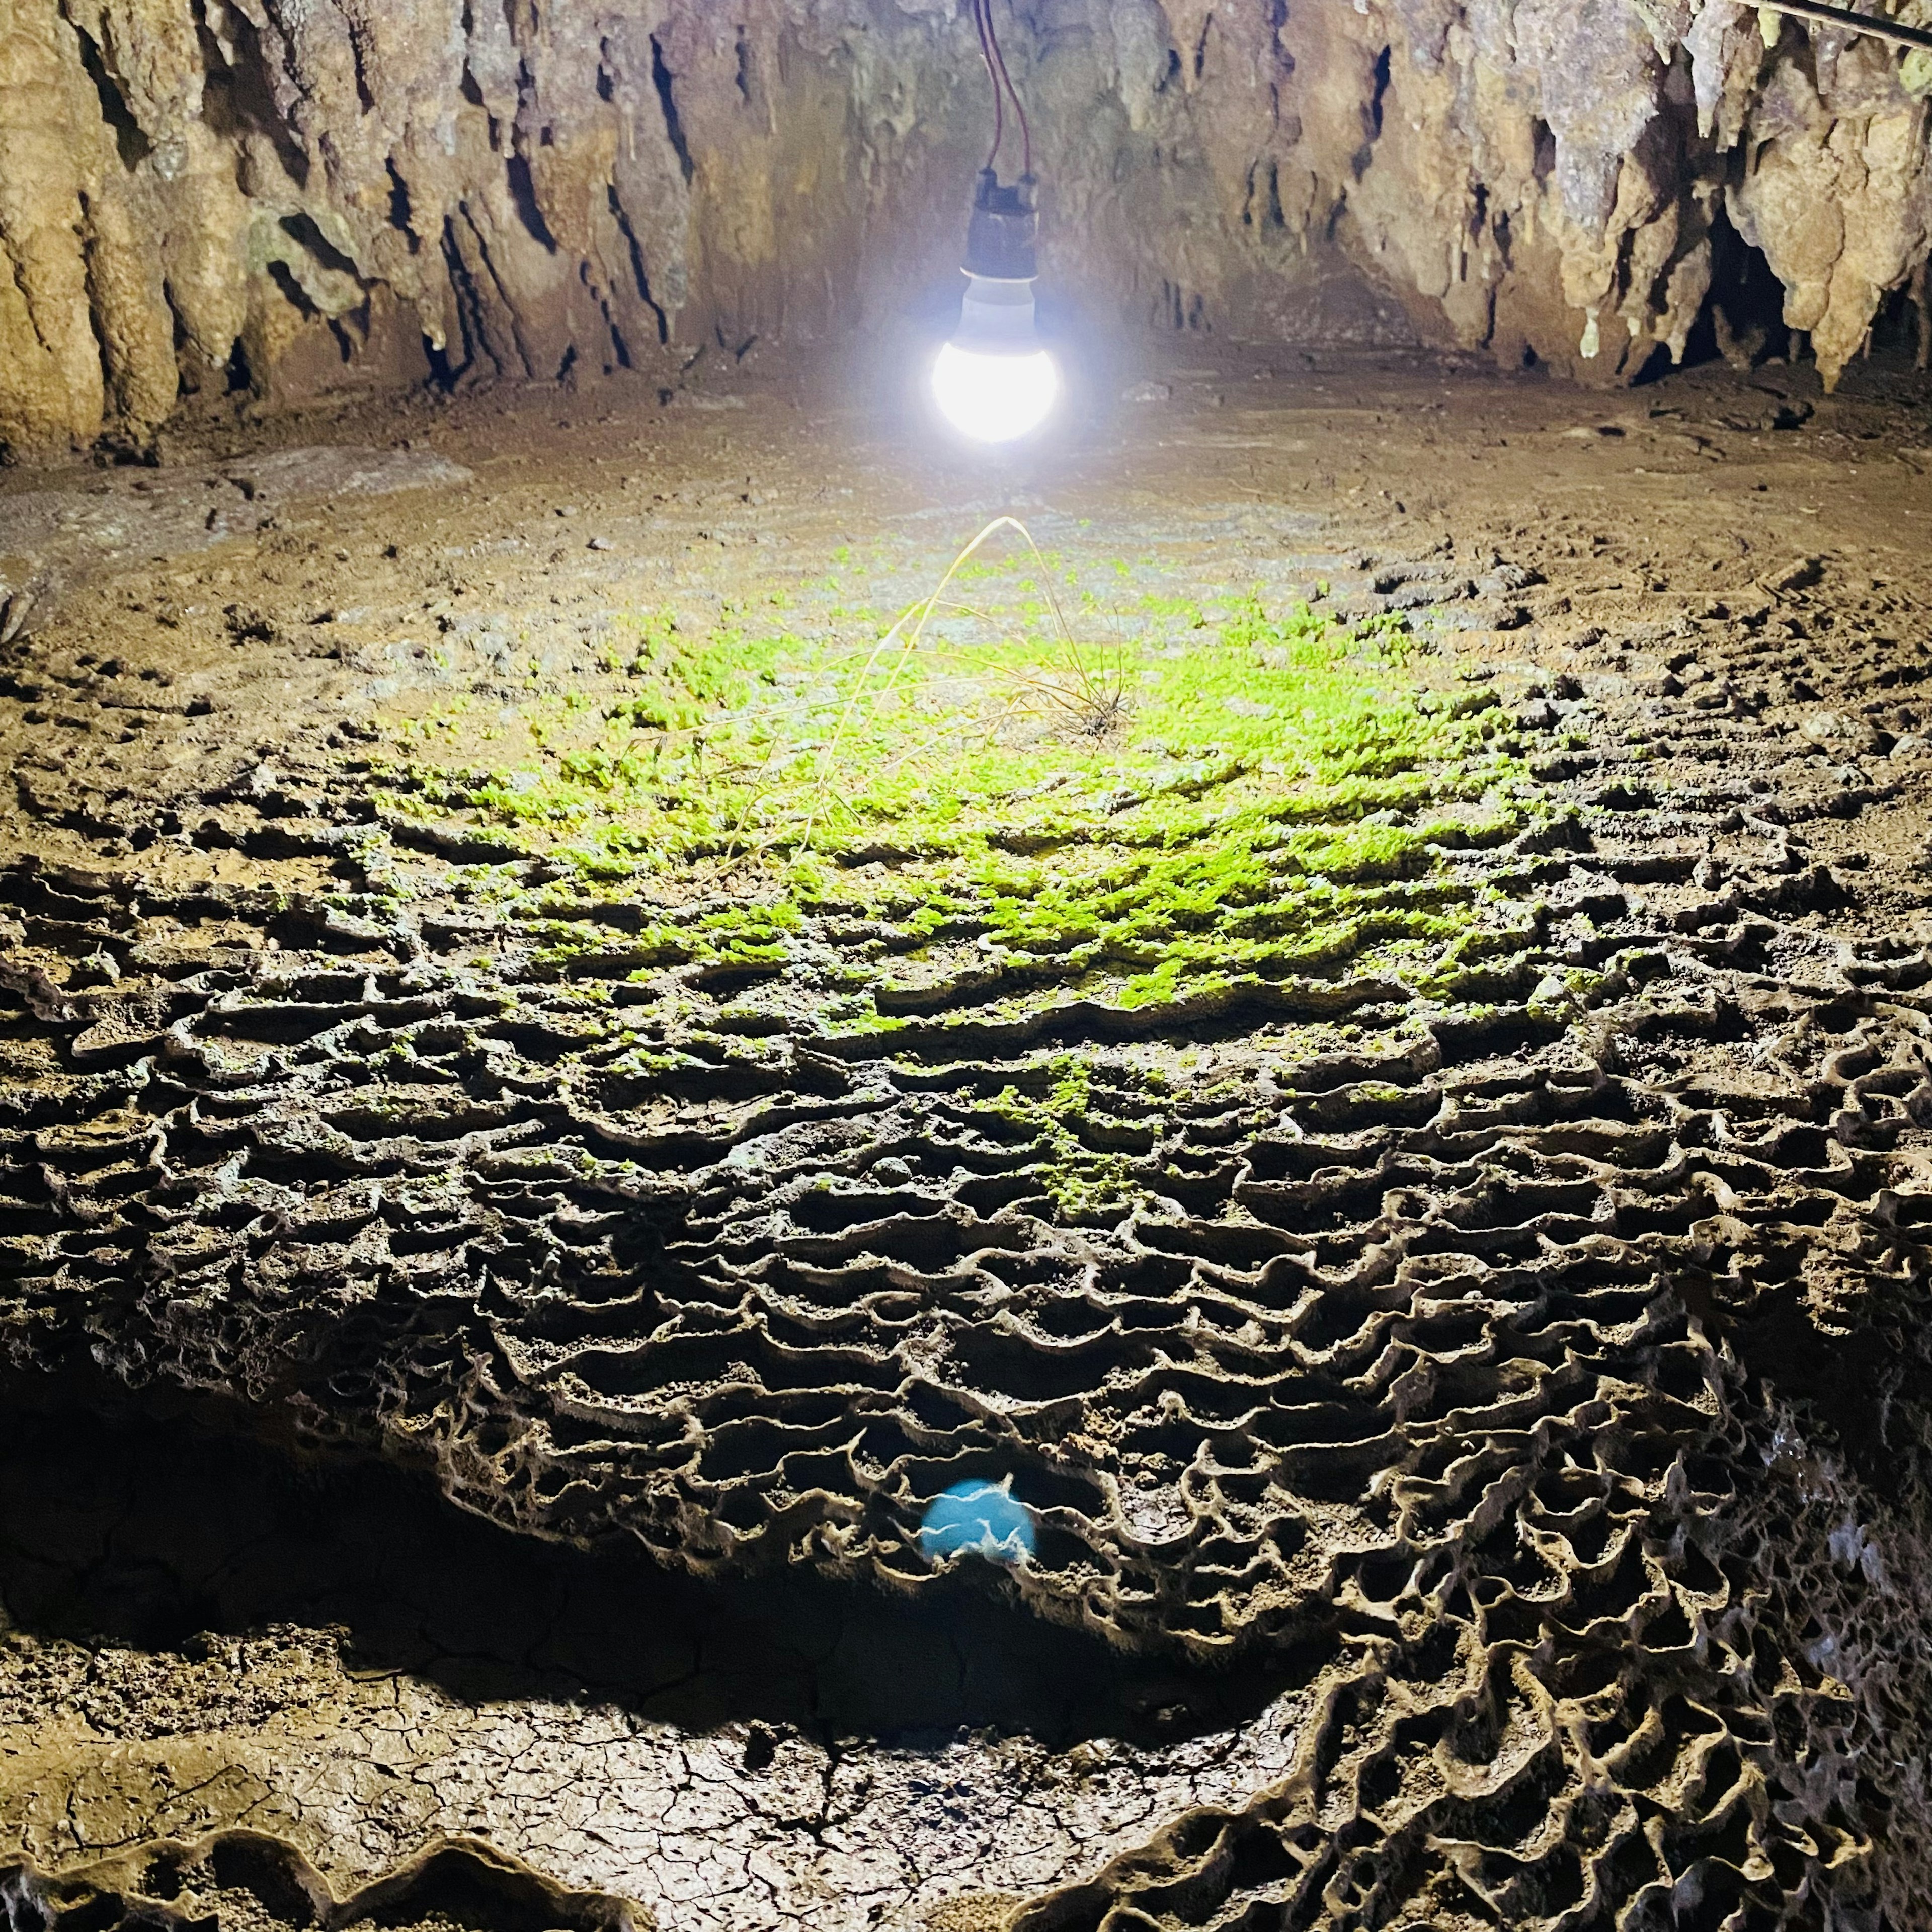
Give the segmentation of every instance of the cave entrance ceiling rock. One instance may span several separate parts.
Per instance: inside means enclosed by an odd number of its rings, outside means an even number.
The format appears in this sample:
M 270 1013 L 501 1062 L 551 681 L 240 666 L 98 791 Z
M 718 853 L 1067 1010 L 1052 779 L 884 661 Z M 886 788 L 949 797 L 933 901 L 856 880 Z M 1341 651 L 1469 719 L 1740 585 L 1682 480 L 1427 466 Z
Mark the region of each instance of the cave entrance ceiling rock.
M 947 436 L 922 392 L 950 320 L 988 100 L 970 10 L 946 0 L 651 0 L 632 9 L 0 2 L 0 1899 L 10 1932 L 1183 1932 L 1918 1931 L 1932 1922 L 1932 1466 L 1931 380 L 1922 370 L 1927 63 L 1870 36 L 1730 4 L 994 0 L 1040 160 L 1042 323 L 1066 380 L 1051 428 L 997 453 Z
M 953 286 L 958 231 L 991 104 L 968 8 L 948 0 L 661 0 L 614 13 L 585 4 L 308 7 L 13 0 L 0 52 L 0 446 L 26 453 L 98 438 L 140 449 L 180 408 L 239 392 L 269 404 L 361 389 L 674 371 L 694 350 L 782 335 L 795 344 L 872 336 Z M 1263 0 L 1002 0 L 1016 87 L 1035 109 L 1049 282 L 1070 292 L 1069 327 L 1156 323 L 1195 335 L 1454 348 L 1617 384 L 1682 356 L 1713 300 L 1720 224 L 1763 256 L 1792 328 L 1834 382 L 1891 299 L 1922 299 L 1929 236 L 1924 122 L 1932 57 L 1834 26 L 1715 0 L 1364 0 L 1360 6 Z

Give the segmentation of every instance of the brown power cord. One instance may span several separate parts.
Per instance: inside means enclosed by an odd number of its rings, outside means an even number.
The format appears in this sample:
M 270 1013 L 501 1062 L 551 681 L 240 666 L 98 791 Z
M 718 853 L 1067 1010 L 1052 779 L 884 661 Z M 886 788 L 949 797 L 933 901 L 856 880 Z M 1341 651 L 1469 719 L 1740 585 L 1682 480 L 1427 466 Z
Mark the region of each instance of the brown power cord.
M 1024 108 L 1008 70 L 998 40 L 992 12 L 992 0 L 971 0 L 973 16 L 994 92 L 995 110 L 994 140 L 985 166 L 992 170 L 998 159 L 1004 140 L 1005 100 L 1010 98 L 1023 140 L 1023 178 L 1032 175 L 1030 129 Z
M 1826 3 L 1828 0 L 1737 0 L 1739 4 L 1760 4 L 1768 10 L 1825 25 L 1835 26 L 1909 47 L 1932 50 L 1932 31 L 1855 12 L 1845 7 Z

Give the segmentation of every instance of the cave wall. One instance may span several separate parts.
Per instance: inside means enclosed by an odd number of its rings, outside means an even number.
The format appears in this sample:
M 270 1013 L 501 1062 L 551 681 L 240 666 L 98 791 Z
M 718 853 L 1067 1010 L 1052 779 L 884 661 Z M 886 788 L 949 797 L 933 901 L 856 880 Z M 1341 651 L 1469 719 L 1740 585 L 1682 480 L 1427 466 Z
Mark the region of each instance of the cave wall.
M 989 95 L 959 0 L 0 0 L 0 444 L 16 452 L 110 435 L 140 442 L 190 396 L 240 391 L 274 401 L 427 378 L 540 380 L 673 365 L 701 343 L 826 338 L 873 325 L 950 276 Z M 1424 340 L 1606 380 L 1629 380 L 1662 345 L 1679 356 L 1711 292 L 1714 230 L 1725 222 L 1766 255 L 1828 382 L 1858 350 L 1885 296 L 1918 282 L 1932 223 L 1924 148 L 1932 59 L 1712 0 L 1000 0 L 1012 61 L 1036 122 L 1050 277 L 1092 310 L 1132 322 L 1268 340 Z

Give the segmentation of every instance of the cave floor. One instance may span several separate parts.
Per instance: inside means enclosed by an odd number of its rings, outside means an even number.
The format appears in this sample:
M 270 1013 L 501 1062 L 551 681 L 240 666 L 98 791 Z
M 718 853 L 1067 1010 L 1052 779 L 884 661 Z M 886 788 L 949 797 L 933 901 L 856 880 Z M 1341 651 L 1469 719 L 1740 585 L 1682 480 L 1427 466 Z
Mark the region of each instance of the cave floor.
M 1701 368 L 1613 394 L 1402 357 L 1189 348 L 1038 454 L 973 458 L 757 357 L 673 380 L 190 423 L 152 465 L 0 475 L 0 1345 L 14 1426 L 0 1455 L 0 1852 L 78 1932 L 127 1922 L 710 1928 L 1604 1924 L 1675 1900 L 1712 1926 L 1928 1922 L 1924 1286 L 1932 1184 L 1932 382 L 1881 356 L 1823 397 L 1810 369 Z M 1030 1561 L 933 1560 L 918 1528 L 949 1484 L 1010 1478 L 1038 1532 Z

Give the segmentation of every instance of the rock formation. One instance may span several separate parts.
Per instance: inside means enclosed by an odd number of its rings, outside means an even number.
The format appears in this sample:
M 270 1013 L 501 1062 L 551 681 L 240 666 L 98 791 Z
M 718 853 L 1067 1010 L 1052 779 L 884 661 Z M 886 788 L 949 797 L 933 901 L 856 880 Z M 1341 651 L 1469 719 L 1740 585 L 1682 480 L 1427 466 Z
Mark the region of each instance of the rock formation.
M 681 0 L 374 6 L 363 0 L 0 0 L 0 447 L 148 437 L 188 397 L 225 391 L 293 400 L 345 385 L 584 376 L 773 334 L 819 340 L 874 324 L 950 276 L 964 189 L 983 142 L 987 93 L 970 26 L 954 0 Z M 1014 0 L 1010 53 L 1037 118 L 1050 274 L 1064 296 L 1125 320 L 1272 339 L 1421 340 L 1606 380 L 1631 380 L 1660 350 L 1678 358 L 1742 244 L 1761 250 L 1829 382 L 1858 351 L 1887 295 L 1918 285 L 1932 206 L 1923 160 L 1928 57 L 1713 0 Z
M 665 664 L 756 652 L 616 608 L 613 548 L 537 551 L 554 617 L 524 632 L 448 602 L 435 652 L 367 607 L 310 624 L 313 556 L 216 618 L 227 639 L 191 669 L 21 650 L 8 697 L 67 744 L 27 744 L 15 788 L 40 837 L 85 832 L 102 864 L 24 854 L 0 869 L 0 1862 L 38 1928 L 338 1928 L 376 1892 L 389 1932 L 450 1922 L 425 1845 L 458 1834 L 543 1874 L 455 1856 L 484 1932 L 602 1932 L 616 1895 L 677 1932 L 1246 1928 L 1896 1932 L 1928 1924 L 1925 1612 L 1932 950 L 1870 921 L 1824 854 L 1852 820 L 1869 843 L 1906 781 L 1864 770 L 1922 722 L 1928 656 L 1892 636 L 1920 614 L 1813 556 L 1706 619 L 1624 624 L 1616 674 L 1456 675 L 1442 613 L 1580 614 L 1522 560 L 1347 547 L 1285 555 L 1280 512 L 1228 513 L 1131 548 L 1322 586 L 1359 627 L 1346 674 L 1387 728 L 1317 758 L 1276 676 L 1315 703 L 1319 627 L 1172 610 L 1142 668 L 1192 664 L 1193 698 L 1156 748 L 1073 752 L 1080 784 L 1003 791 L 997 843 L 963 854 L 908 808 L 843 829 L 823 870 L 746 874 L 713 833 L 778 821 L 705 801 L 736 762 L 728 715 L 634 768 L 683 837 L 551 842 L 568 795 L 500 764 L 514 706 L 554 700 L 541 756 L 626 800 L 562 721 L 670 719 Z M 239 466 L 279 545 L 308 544 L 290 473 L 328 481 L 332 561 L 365 580 L 406 472 L 293 452 Z M 856 594 L 904 608 L 922 538 L 897 538 L 870 576 L 803 577 L 786 546 L 722 546 L 719 579 L 820 638 Z M 1036 1516 L 1032 1561 L 936 1564 L 921 1530 L 954 1484 L 1004 1478 Z M 364 722 L 410 665 L 423 690 L 488 698 L 489 762 Z M 178 544 L 213 478 L 183 466 L 103 482 L 85 500 Z M 676 568 L 749 497 L 693 484 L 620 530 Z M 792 657 L 772 664 L 796 740 L 848 702 Z M 1761 715 L 1805 674 L 1840 708 L 1784 732 Z M 194 578 L 180 571 L 154 649 L 186 663 Z M 508 1688 L 440 1688 L 429 1662 L 518 1663 Z M 1127 584 L 1079 518 L 1062 518 L 1054 552 Z M 265 1442 L 300 1445 L 301 1473 L 266 1474 Z M 921 728 L 922 791 L 945 766 Z M 1133 731 L 1162 718 L 1143 676 Z

